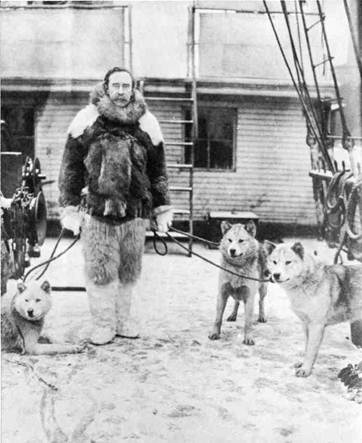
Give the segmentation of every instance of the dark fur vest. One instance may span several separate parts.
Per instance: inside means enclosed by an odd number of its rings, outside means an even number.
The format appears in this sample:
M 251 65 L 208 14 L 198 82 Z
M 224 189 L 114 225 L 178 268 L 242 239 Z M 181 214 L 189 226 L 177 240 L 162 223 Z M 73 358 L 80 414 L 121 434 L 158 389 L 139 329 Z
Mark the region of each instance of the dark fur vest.
M 97 104 L 99 116 L 94 124 L 84 135 L 89 142 L 89 148 L 84 163 L 87 170 L 87 180 L 88 184 L 87 205 L 91 214 L 111 220 L 118 220 L 126 218 L 143 217 L 150 211 L 151 202 L 150 183 L 147 174 L 147 146 L 150 142 L 145 134 L 140 134 L 138 121 L 145 111 L 145 105 L 142 98 L 134 99 L 126 108 L 118 108 L 110 100 L 108 96 L 103 96 Z

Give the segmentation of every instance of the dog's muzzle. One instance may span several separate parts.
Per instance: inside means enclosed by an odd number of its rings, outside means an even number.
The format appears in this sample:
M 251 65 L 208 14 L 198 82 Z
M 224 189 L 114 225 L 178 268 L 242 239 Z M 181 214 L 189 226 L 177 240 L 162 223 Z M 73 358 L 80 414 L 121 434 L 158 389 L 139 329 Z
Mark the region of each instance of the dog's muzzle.
M 230 257 L 232 258 L 236 258 L 242 256 L 242 253 L 237 254 L 236 249 L 232 248 L 231 247 L 228 251 Z

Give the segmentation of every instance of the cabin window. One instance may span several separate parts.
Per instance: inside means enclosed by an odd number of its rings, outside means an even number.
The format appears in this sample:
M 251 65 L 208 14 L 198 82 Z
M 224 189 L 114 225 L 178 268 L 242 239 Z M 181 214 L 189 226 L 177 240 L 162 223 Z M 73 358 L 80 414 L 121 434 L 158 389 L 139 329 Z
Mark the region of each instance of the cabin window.
M 198 137 L 195 141 L 194 146 L 194 167 L 210 170 L 230 170 L 234 168 L 235 148 L 235 133 L 237 114 L 236 108 L 200 106 L 198 108 Z M 191 156 L 189 148 L 186 153 L 186 162 L 191 162 Z M 191 139 L 191 134 L 186 134 L 186 141 Z
M 35 108 L 31 106 L 27 107 L 15 105 L 11 106 L 3 105 L 1 109 L 2 118 L 5 122 L 11 136 L 15 143 L 11 148 L 12 151 L 17 151 L 22 152 L 24 158 L 27 156 L 34 157 L 34 130 Z

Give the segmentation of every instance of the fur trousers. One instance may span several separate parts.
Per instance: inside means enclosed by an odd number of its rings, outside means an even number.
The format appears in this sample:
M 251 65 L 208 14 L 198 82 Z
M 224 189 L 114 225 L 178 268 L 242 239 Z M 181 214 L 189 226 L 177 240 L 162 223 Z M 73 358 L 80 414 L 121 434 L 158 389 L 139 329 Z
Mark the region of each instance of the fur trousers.
M 91 342 L 99 345 L 111 342 L 116 335 L 132 338 L 138 336 L 135 326 L 131 324 L 130 318 L 133 290 L 140 275 L 141 271 L 145 237 L 145 223 L 143 219 L 136 219 L 120 225 L 110 225 L 86 215 L 82 227 L 82 245 L 85 265 L 86 283 L 89 305 L 93 321 L 93 332 L 91 338 Z
M 86 278 L 97 285 L 105 285 L 117 279 L 122 283 L 136 283 L 139 278 L 141 272 L 145 238 L 145 221 L 140 218 L 135 219 L 119 225 L 110 225 L 95 218 L 87 215 L 82 225 L 82 233 L 81 237 L 85 266 Z

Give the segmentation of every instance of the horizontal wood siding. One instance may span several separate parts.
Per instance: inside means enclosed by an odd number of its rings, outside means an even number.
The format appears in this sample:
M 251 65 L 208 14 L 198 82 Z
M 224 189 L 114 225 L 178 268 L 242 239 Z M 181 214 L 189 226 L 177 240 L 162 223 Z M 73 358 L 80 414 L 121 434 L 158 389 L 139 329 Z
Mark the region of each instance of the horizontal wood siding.
M 299 106 L 288 101 L 281 101 L 268 103 L 244 101 L 238 109 L 236 168 L 235 172 L 209 172 L 196 170 L 194 176 L 195 190 L 194 197 L 195 215 L 202 216 L 211 210 L 240 211 L 254 211 L 263 221 L 311 225 L 315 223 L 315 215 L 311 180 L 308 175 L 309 169 L 309 149 L 305 143 L 305 123 Z
M 67 95 L 61 98 L 50 95 L 45 105 L 37 111 L 36 121 L 35 142 L 35 154 L 40 160 L 42 171 L 46 176 L 46 181 L 53 180 L 53 183 L 44 185 L 43 188 L 47 203 L 49 219 L 58 218 L 59 214 L 58 197 L 59 199 L 58 181 L 59 170 L 66 140 L 68 126 L 78 111 L 87 104 L 88 99 L 85 95 L 84 100 L 77 98 L 73 98 Z

